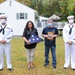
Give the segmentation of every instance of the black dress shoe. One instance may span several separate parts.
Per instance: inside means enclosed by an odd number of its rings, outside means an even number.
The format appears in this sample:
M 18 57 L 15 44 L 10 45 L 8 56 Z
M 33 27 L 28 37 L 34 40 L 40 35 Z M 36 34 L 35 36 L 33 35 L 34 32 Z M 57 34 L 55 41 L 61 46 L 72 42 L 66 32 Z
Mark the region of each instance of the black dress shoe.
M 75 69 L 73 69 L 74 70 L 75 72 Z
M 50 64 L 44 64 L 44 67 L 48 66 Z
M 9 68 L 8 70 L 13 71 L 14 69 L 13 68 Z
M 65 66 L 64 69 L 67 69 Z
M 67 69 L 69 67 L 64 67 L 64 69 Z
M 2 69 L 4 68 L 0 69 L 0 71 L 4 70 Z

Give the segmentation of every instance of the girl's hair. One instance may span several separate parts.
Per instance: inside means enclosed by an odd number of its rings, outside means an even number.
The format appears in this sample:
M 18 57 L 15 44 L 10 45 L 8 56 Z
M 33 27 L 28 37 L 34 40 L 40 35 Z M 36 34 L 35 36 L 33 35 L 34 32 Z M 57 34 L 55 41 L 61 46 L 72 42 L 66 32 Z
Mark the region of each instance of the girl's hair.
M 32 21 L 28 21 L 26 24 L 25 29 L 25 30 L 29 30 L 28 23 L 31 22 L 32 26 L 32 29 L 34 29 L 34 25 Z

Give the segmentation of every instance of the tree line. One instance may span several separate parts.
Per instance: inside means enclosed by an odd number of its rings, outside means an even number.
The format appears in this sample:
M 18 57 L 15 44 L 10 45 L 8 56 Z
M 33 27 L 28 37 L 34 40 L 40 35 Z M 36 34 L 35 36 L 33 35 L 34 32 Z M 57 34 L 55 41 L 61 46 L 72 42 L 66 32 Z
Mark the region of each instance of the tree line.
M 62 20 L 66 20 L 66 17 L 69 15 L 74 15 L 75 17 L 75 0 L 16 0 L 20 2 L 21 2 L 21 3 L 26 5 L 36 10 L 37 12 L 38 10 L 39 15 L 47 17 L 49 17 L 54 14 L 55 14 L 61 17 Z M 0 2 L 6 1 L 4 0 L 0 0 Z

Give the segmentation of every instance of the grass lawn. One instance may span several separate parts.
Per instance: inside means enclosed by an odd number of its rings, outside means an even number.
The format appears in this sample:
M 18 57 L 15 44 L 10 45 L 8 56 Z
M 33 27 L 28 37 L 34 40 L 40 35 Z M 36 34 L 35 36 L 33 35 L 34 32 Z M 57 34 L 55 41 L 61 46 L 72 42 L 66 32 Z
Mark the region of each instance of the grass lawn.
M 12 50 L 11 49 L 12 55 L 11 53 L 12 58 L 12 62 L 14 70 L 14 71 L 11 72 L 7 70 L 6 65 L 6 60 L 4 63 L 5 67 L 4 65 L 4 70 L 2 71 L 0 71 L 0 75 L 75 75 L 75 71 L 74 71 L 70 68 L 66 69 L 66 71 L 63 67 L 64 63 L 64 43 L 62 37 L 60 37 L 62 36 L 58 37 L 56 41 L 57 45 L 56 50 L 57 48 L 56 52 L 57 58 L 57 66 L 56 70 L 52 68 L 52 61 L 51 63 L 52 59 L 51 54 L 50 52 L 50 59 L 49 57 L 50 62 L 49 66 L 45 67 L 43 66 L 44 64 L 44 43 L 42 42 L 37 45 L 34 58 L 34 65 L 35 67 L 34 68 L 29 70 L 27 67 L 27 62 L 25 49 L 23 45 L 23 39 L 21 38 L 13 38 L 11 42 Z

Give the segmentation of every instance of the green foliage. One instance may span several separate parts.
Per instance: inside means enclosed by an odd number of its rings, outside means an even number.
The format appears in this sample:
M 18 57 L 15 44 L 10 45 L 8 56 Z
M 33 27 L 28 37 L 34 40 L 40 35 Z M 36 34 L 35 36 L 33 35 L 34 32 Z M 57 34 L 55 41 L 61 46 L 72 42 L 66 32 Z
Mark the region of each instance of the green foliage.
M 68 4 L 69 6 L 68 5 L 68 9 L 69 15 L 74 15 L 75 17 L 75 0 L 69 0 Z M 70 3 L 71 4 L 69 4 L 69 3 Z
M 16 0 L 22 3 L 23 4 L 25 4 L 29 6 L 31 5 L 31 0 Z
M 75 17 L 75 0 L 16 0 L 34 9 L 38 11 L 39 15 L 49 17 L 54 14 L 55 14 L 61 17 L 62 20 L 66 20 L 66 17 L 69 15 L 74 15 Z M 0 3 L 4 1 L 5 0 L 0 0 Z
M 66 22 L 66 20 L 61 20 L 61 22 Z

